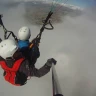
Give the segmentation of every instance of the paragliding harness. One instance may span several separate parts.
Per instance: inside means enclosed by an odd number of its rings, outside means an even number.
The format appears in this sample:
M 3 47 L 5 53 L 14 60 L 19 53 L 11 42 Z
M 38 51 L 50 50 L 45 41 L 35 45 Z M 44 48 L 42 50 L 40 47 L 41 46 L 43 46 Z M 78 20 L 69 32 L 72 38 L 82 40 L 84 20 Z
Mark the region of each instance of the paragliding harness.
M 8 31 L 5 27 L 3 23 L 1 17 L 2 19 L 3 15 L 0 15 L 0 26 L 2 26 L 4 31 L 4 39 L 8 39 L 10 36 L 11 34 L 13 36 L 16 41 L 18 41 L 17 37 L 15 35 L 12 31 Z M 1 41 L 2 41 L 1 37 L 0 40 Z M 6 34 L 9 33 L 8 35 Z
M 36 37 L 37 38 L 34 38 L 31 42 L 29 46 L 29 48 L 32 48 L 32 45 L 37 46 L 38 46 L 38 43 L 40 43 L 40 38 L 41 40 L 42 32 L 45 30 L 43 29 L 52 30 L 54 28 L 51 23 L 49 19 L 50 19 L 50 18 L 53 13 L 53 12 L 50 11 L 48 14 L 48 15 L 45 20 L 41 21 L 43 22 L 43 26 L 41 27 L 40 32 Z M 8 39 L 12 34 L 12 37 L 16 40 L 14 41 L 18 41 L 17 37 L 12 31 L 8 31 L 5 27 L 3 23 L 1 17 L 2 19 L 3 15 L 0 15 L 0 24 L 3 28 L 4 32 L 4 39 Z M 48 28 L 45 26 L 49 24 L 51 27 L 52 28 Z M 1 37 L 0 40 L 1 41 L 2 41 Z M 9 33 L 8 35 L 6 34 Z

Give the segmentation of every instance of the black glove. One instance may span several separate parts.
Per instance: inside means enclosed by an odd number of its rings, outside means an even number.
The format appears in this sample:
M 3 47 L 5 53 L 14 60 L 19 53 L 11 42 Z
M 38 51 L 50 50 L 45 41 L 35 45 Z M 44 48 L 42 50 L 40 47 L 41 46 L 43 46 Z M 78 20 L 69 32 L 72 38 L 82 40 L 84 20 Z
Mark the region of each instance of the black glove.
M 32 41 L 33 44 L 37 44 L 37 46 L 40 42 L 40 39 L 38 38 L 34 38 Z
M 51 67 L 53 63 L 55 66 L 57 62 L 54 58 L 53 58 L 51 58 L 47 60 L 46 65 Z

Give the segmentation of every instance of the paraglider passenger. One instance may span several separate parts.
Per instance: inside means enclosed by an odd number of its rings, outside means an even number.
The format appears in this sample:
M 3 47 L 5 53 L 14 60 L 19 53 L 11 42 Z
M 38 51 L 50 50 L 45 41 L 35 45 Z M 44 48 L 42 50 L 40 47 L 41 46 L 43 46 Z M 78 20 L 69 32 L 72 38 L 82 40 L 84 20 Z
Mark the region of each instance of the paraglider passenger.
M 2 40 L 0 43 L 0 64 L 2 68 L 4 71 L 3 77 L 4 75 L 5 80 L 12 84 L 17 86 L 21 86 L 25 84 L 26 84 L 28 77 L 32 76 L 41 77 L 45 75 L 49 72 L 51 67 L 52 67 L 52 64 L 56 64 L 56 60 L 52 58 L 48 59 L 46 63 L 39 69 L 35 68 L 35 66 L 29 66 L 31 62 L 29 62 L 28 58 L 25 57 L 19 49 L 17 42 L 14 41 L 9 39 L 5 39 L 7 40 Z

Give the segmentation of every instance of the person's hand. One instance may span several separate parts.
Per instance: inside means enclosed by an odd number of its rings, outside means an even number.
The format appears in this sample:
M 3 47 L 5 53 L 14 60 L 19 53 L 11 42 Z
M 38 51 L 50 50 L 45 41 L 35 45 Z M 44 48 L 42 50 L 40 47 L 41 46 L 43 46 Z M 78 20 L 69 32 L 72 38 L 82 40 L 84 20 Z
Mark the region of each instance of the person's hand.
M 46 65 L 51 67 L 53 63 L 55 66 L 57 62 L 54 58 L 49 58 L 51 59 L 48 59 Z

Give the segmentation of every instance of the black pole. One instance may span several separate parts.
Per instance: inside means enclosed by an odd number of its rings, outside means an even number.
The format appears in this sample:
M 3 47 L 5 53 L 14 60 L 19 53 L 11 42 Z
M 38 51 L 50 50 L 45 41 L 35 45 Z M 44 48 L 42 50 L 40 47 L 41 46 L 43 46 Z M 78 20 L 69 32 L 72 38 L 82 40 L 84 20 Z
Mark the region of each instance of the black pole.
M 52 65 L 52 79 L 53 91 L 53 96 L 64 96 L 61 91 L 60 85 L 58 79 L 54 65 L 53 63 Z
M 64 96 L 61 94 L 55 94 L 57 95 L 53 95 L 56 96 Z

